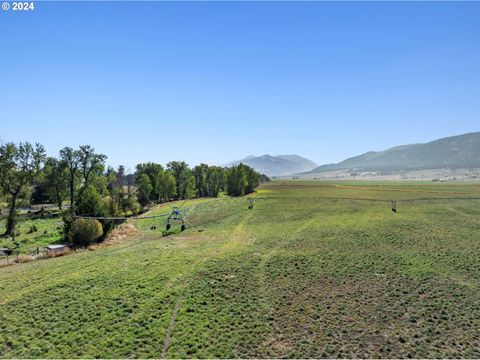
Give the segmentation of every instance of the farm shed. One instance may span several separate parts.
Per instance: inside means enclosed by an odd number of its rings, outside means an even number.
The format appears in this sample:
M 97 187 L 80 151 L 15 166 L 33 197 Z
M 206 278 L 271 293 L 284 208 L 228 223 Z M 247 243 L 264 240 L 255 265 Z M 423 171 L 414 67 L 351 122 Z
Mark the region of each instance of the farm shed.
M 63 252 L 65 249 L 65 245 L 48 245 L 46 248 L 46 252 L 49 253 L 54 253 L 54 254 Z

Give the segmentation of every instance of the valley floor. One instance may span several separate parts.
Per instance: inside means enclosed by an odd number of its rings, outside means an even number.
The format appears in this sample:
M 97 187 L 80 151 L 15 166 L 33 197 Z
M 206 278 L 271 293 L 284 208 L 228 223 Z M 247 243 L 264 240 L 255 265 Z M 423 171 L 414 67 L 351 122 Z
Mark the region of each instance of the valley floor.
M 290 176 L 284 176 L 283 179 L 291 179 L 293 178 L 307 180 L 324 180 L 337 181 L 341 180 L 358 181 L 436 181 L 467 182 L 471 181 L 478 182 L 480 178 L 480 168 L 461 168 L 457 169 L 443 168 L 438 169 L 401 171 L 365 171 L 343 170 L 330 171 L 319 173 L 307 173 Z
M 249 210 L 246 198 L 214 200 L 192 211 L 189 219 L 191 226 L 184 232 L 162 237 L 163 224 L 158 219 L 132 222 L 138 230 L 117 244 L 62 257 L 0 268 L 0 358 L 77 358 L 170 357 L 179 358 L 290 357 L 404 357 L 429 358 L 480 357 L 480 184 L 298 182 L 278 181 L 263 186 L 255 195 L 254 209 Z M 397 200 L 397 213 L 392 212 L 390 200 Z

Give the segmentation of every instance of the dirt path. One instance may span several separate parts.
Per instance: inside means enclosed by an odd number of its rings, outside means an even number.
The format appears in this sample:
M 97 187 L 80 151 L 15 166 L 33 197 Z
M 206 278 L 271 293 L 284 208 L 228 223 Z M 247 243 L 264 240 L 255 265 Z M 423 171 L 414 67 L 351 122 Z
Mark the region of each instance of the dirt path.
M 205 262 L 219 254 L 215 251 L 209 255 L 199 260 L 192 265 L 189 271 L 185 276 L 183 280 L 181 292 L 178 296 L 167 331 L 164 341 L 161 357 L 163 359 L 167 358 L 167 354 L 172 340 L 175 328 L 177 316 L 183 301 L 188 281 L 193 271 L 200 263 Z M 230 240 L 222 246 L 222 254 L 226 251 L 232 251 L 237 248 L 245 245 L 245 239 L 248 239 L 247 244 L 251 240 L 244 233 L 244 228 L 245 224 L 251 217 L 253 213 L 251 212 L 245 212 L 246 215 L 231 232 Z
M 185 277 L 183 282 L 181 291 L 179 295 L 168 327 L 166 336 L 164 340 L 163 350 L 162 351 L 161 358 L 165 359 L 171 342 L 172 336 L 175 326 L 177 315 L 183 300 L 187 282 L 188 278 L 191 274 L 189 272 Z

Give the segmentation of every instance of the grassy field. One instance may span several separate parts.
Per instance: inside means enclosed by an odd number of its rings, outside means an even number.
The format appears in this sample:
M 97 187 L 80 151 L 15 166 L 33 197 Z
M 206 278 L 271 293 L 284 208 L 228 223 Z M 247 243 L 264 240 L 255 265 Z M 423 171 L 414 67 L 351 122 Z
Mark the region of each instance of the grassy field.
M 162 236 L 164 224 L 159 220 L 135 221 L 137 231 L 119 243 L 67 256 L 0 268 L 0 357 L 94 357 L 111 358 L 134 357 L 400 357 L 431 358 L 480 357 L 480 199 L 480 184 L 275 182 L 264 186 L 257 192 L 254 210 L 248 210 L 245 198 L 215 200 L 192 211 L 189 218 L 191 225 L 185 232 Z M 391 211 L 389 200 L 398 199 L 396 214 Z M 165 207 L 151 211 L 164 214 Z
M 62 237 L 63 221 L 58 211 L 54 212 L 58 217 L 41 219 L 39 218 L 34 218 L 28 214 L 23 214 L 19 215 L 16 230 L 19 234 L 14 240 L 20 244 L 20 254 L 26 254 L 31 252 L 38 248 L 43 249 L 45 246 L 62 242 Z M 0 247 L 14 248 L 15 246 L 11 237 L 0 237 Z M 4 234 L 6 227 L 6 219 L 2 218 L 0 221 L 0 234 Z M 0 259 L 0 264 L 2 263 Z

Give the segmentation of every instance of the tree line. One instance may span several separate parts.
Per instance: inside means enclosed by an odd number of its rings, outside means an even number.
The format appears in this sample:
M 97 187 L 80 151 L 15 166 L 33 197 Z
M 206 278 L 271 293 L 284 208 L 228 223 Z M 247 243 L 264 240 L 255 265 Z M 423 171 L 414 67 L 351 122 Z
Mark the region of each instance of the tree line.
M 107 156 L 96 152 L 90 145 L 81 145 L 77 149 L 66 147 L 60 150 L 58 157 L 47 157 L 43 145 L 26 143 L 8 143 L 0 145 L 0 193 L 8 205 L 7 221 L 5 235 L 13 235 L 18 207 L 34 204 L 55 204 L 64 212 L 65 234 L 68 234 L 72 225 L 72 215 L 106 216 L 128 216 L 137 214 L 150 204 L 179 199 L 188 199 L 198 197 L 217 197 L 222 191 L 231 196 L 240 196 L 253 192 L 260 182 L 261 175 L 246 165 L 240 164 L 227 168 L 203 164 L 190 168 L 185 161 L 170 161 L 165 167 L 160 164 L 151 162 L 137 164 L 134 174 L 126 174 L 125 167 L 119 165 L 118 170 L 106 165 Z M 102 221 L 103 234 L 113 227 L 113 222 Z

